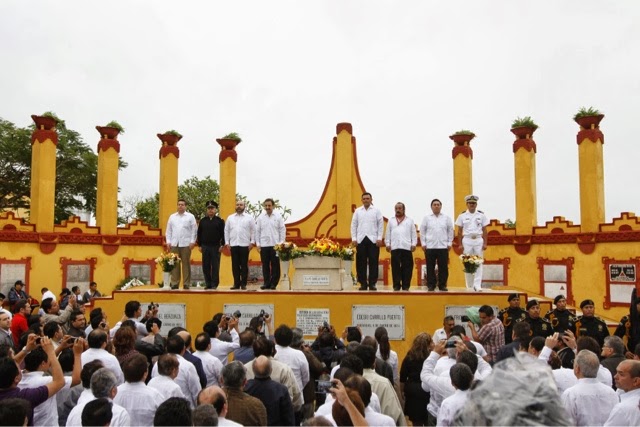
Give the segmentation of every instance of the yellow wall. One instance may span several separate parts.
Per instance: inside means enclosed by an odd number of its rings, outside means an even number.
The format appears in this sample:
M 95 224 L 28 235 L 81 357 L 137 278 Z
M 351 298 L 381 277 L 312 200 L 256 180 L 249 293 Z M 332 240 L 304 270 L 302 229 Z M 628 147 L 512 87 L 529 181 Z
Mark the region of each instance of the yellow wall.
M 515 184 L 516 188 L 515 192 L 516 212 L 516 234 L 523 235 L 531 234 L 533 227 L 537 225 L 537 209 L 536 186 L 536 165 L 535 152 L 520 148 L 514 153 L 515 163 Z
M 465 197 L 473 193 L 472 170 L 472 159 L 461 154 L 458 154 L 453 161 L 454 195 L 454 207 L 455 217 L 467 209 L 466 206 Z M 453 218 L 454 222 L 457 218 Z
M 103 234 L 115 234 L 117 226 L 118 192 L 118 174 L 119 154 L 112 146 L 106 150 L 101 150 L 98 154 L 97 200 L 96 209 L 96 225 L 100 227 Z
M 177 211 L 178 193 L 178 158 L 171 153 L 166 156 L 160 158 L 159 196 L 159 227 L 163 230 L 163 234 L 166 234 L 166 227 L 169 216 Z
M 50 232 L 54 224 L 54 208 L 55 192 L 56 170 L 56 155 L 57 147 L 50 138 L 43 141 L 36 140 L 32 145 L 32 165 L 31 181 L 33 184 L 31 188 L 31 211 L 30 216 L 31 222 L 35 224 L 39 232 Z
M 599 224 L 603 223 L 605 219 L 604 171 L 603 164 L 603 145 L 599 138 L 596 142 L 585 138 L 579 146 L 580 197 L 581 219 L 582 232 L 593 232 L 598 231 Z

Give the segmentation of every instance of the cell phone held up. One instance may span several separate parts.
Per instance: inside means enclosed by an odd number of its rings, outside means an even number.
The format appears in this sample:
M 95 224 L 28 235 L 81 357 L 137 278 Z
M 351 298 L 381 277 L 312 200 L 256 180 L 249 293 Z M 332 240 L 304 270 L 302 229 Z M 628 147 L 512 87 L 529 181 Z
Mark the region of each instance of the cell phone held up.
M 445 348 L 447 349 L 451 348 L 455 348 L 456 346 L 456 341 L 451 340 L 447 340 L 445 344 Z
M 329 389 L 333 386 L 333 382 L 330 380 L 316 380 L 317 382 L 317 393 L 321 394 L 325 394 L 329 392 Z

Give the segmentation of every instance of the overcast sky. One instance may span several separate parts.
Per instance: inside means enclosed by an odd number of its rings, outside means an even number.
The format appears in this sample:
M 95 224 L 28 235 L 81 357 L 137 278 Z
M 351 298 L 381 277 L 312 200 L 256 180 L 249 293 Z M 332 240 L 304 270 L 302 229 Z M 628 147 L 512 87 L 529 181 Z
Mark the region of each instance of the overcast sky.
M 150 195 L 159 190 L 158 133 L 174 128 L 185 136 L 180 142 L 179 182 L 193 176 L 219 178 L 218 145 L 214 139 L 236 130 L 244 140 L 238 147 L 238 191 L 253 201 L 273 196 L 293 210 L 290 221 L 304 217 L 315 207 L 328 175 L 336 123 L 351 122 L 357 142 L 359 167 L 363 183 L 384 215 L 392 217 L 394 202 L 404 201 L 409 215 L 419 222 L 433 197 L 442 199 L 446 213 L 453 215 L 452 142 L 447 135 L 466 128 L 478 134 L 472 142 L 474 191 L 480 198 L 479 206 L 490 218 L 515 219 L 514 168 L 510 124 L 515 117 L 531 115 L 540 127 L 534 137 L 537 144 L 538 224 L 543 224 L 557 214 L 580 223 L 577 131 L 579 127 L 571 118 L 581 106 L 593 106 L 604 112 L 606 216 L 607 221 L 625 211 L 640 213 L 637 166 L 640 152 L 637 128 L 640 106 L 640 1 L 522 1 L 245 1 L 223 2 L 114 1 L 104 2 L 3 0 L 0 6 L 0 116 L 21 126 L 29 125 L 31 114 L 53 110 L 94 149 L 100 137 L 94 127 L 115 119 L 127 129 L 121 140 L 121 154 L 130 166 L 120 174 L 121 195 Z

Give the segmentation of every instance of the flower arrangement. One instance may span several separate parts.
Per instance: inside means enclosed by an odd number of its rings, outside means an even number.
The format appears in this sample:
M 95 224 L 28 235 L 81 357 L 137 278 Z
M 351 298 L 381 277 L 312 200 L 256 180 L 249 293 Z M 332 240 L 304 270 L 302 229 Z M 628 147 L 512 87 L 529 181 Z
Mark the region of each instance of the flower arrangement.
M 327 238 L 323 238 L 319 239 L 316 239 L 308 245 L 308 251 L 306 251 L 306 255 L 336 257 L 340 257 L 340 252 L 341 248 L 339 244 Z
M 277 255 L 281 261 L 289 261 L 293 259 L 301 256 L 300 252 L 295 244 L 291 242 L 284 242 L 274 246 L 275 252 L 276 250 Z
M 170 252 L 165 252 L 155 259 L 156 264 L 161 265 L 163 272 L 171 272 L 176 265 L 180 262 L 180 260 L 177 254 Z
M 349 261 L 353 261 L 355 254 L 355 252 L 352 246 L 342 246 L 340 252 L 340 257 L 342 260 Z
M 480 265 L 484 262 L 483 258 L 477 255 L 461 254 L 460 258 L 463 264 L 465 273 L 474 274 L 477 270 Z
M 132 287 L 143 286 L 147 284 L 135 277 L 131 278 L 132 277 L 128 277 L 123 280 L 120 284 L 116 285 L 116 290 L 126 290 Z

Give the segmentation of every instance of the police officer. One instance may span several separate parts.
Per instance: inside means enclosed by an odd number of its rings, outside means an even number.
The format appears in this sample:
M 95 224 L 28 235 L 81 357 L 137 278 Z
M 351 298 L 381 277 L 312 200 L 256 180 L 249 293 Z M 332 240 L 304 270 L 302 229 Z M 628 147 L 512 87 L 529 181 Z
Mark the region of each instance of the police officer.
M 581 302 L 580 307 L 584 315 L 578 317 L 575 324 L 576 332 L 576 338 L 583 336 L 589 336 L 595 339 L 599 344 L 601 348 L 604 343 L 604 338 L 610 335 L 607 325 L 603 320 L 595 316 L 595 305 L 593 301 L 588 299 Z
M 575 326 L 576 318 L 570 311 L 566 309 L 567 302 L 564 295 L 559 295 L 554 298 L 555 309 L 546 313 L 545 317 L 552 325 L 554 332 L 562 333 L 569 328 L 575 335 Z
M 637 298 L 636 287 L 632 291 L 630 309 L 630 314 L 623 317 L 615 331 L 614 334 L 622 339 L 627 338 L 626 343 L 627 349 L 626 358 L 632 358 L 636 347 L 640 342 L 640 299 Z
M 477 201 L 480 199 L 474 195 L 469 195 L 464 198 L 467 205 L 467 210 L 460 214 L 456 221 L 458 241 L 462 243 L 464 254 L 482 256 L 487 247 L 487 227 L 489 221 L 482 211 L 477 210 Z M 473 289 L 476 291 L 481 291 L 482 273 L 482 264 L 480 264 L 474 274 L 473 283 Z
M 503 324 L 505 332 L 505 344 L 508 344 L 512 342 L 512 333 L 513 325 L 517 322 L 524 319 L 526 316 L 526 311 L 520 307 L 520 299 L 519 294 L 513 293 L 508 296 L 509 306 L 499 311 L 498 318 Z
M 531 337 L 539 336 L 545 338 L 553 334 L 553 329 L 550 322 L 544 318 L 540 316 L 540 307 L 539 303 L 536 299 L 532 299 L 527 302 L 526 308 L 528 312 L 522 321 L 529 323 L 531 330 Z

